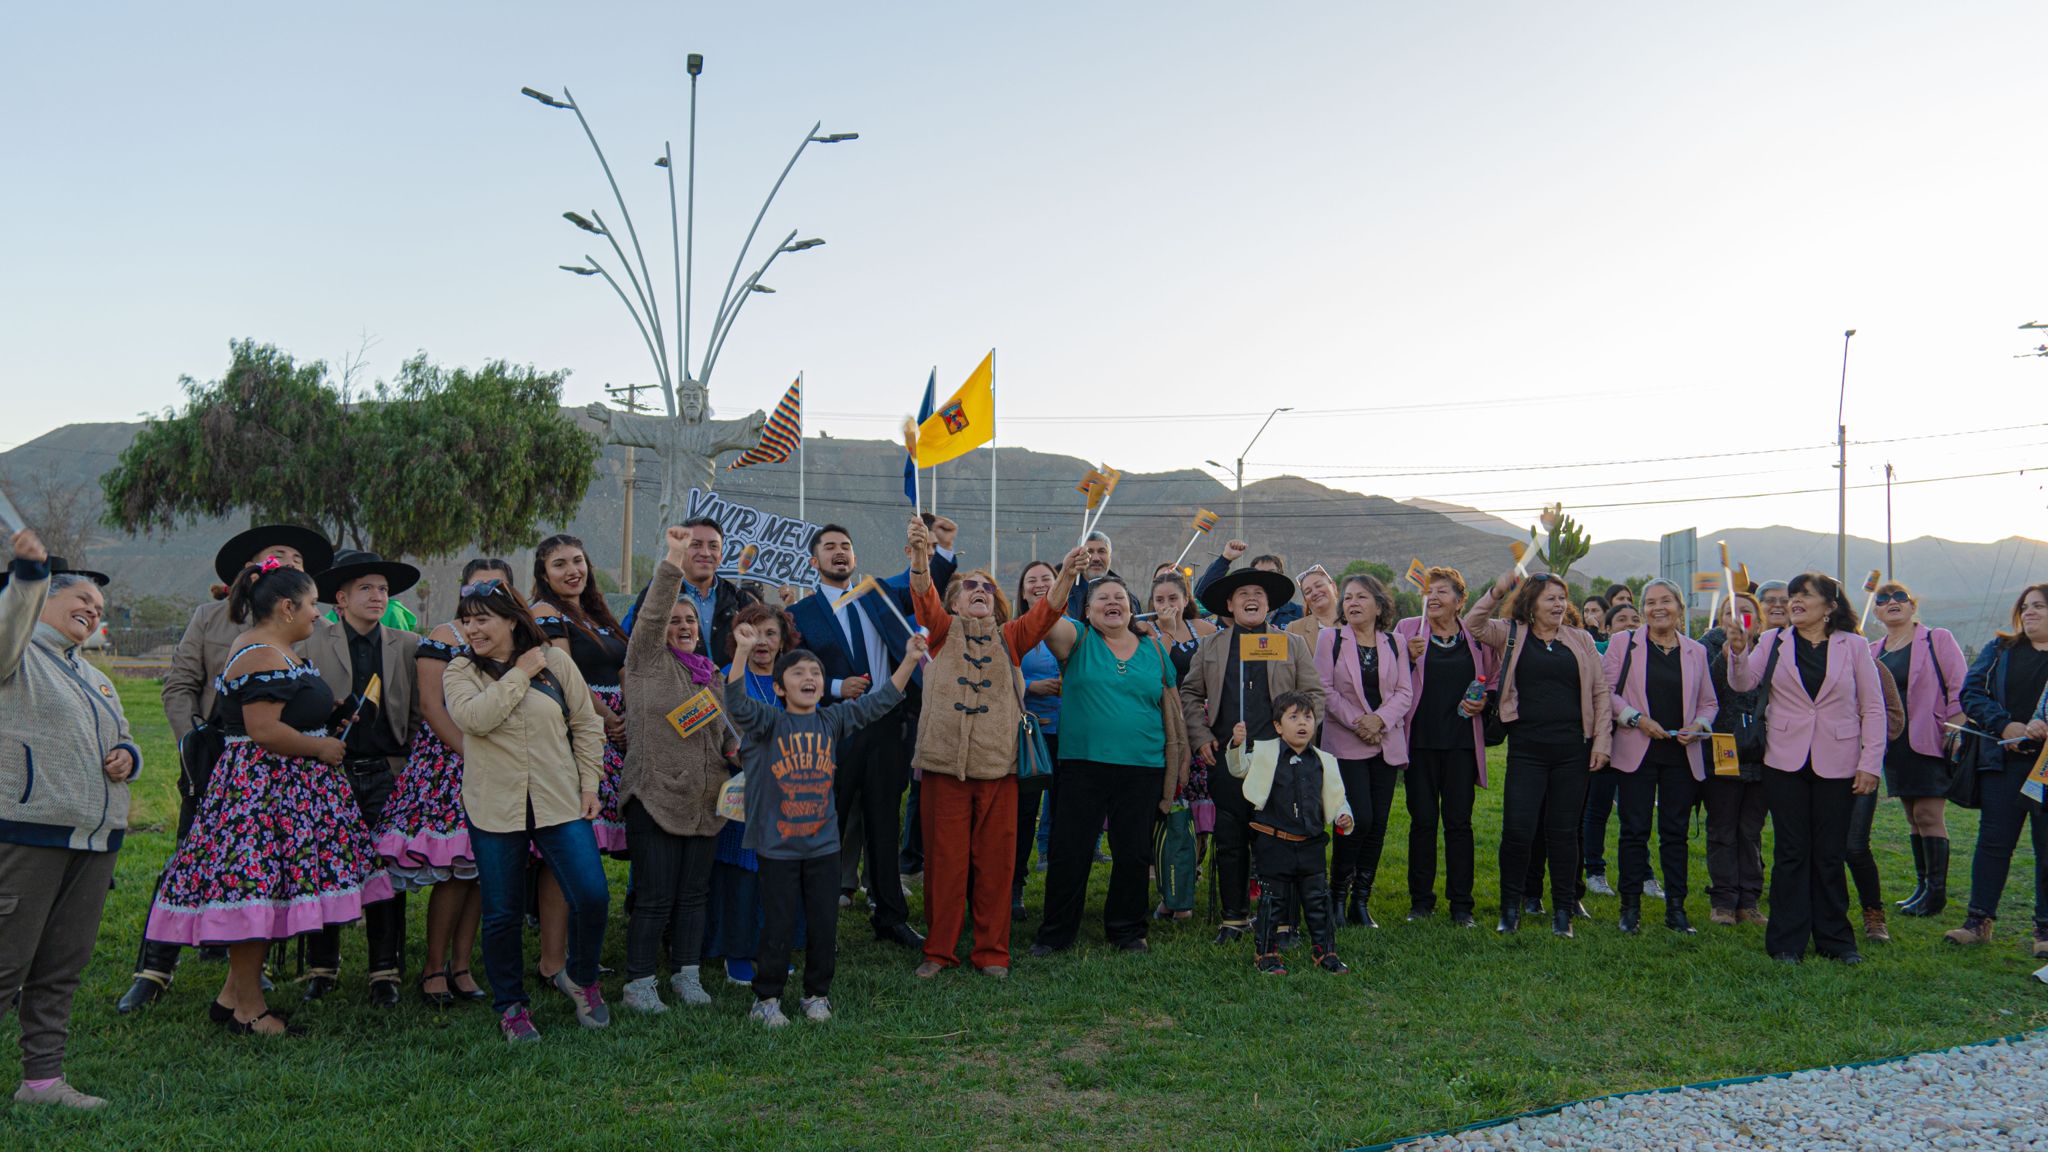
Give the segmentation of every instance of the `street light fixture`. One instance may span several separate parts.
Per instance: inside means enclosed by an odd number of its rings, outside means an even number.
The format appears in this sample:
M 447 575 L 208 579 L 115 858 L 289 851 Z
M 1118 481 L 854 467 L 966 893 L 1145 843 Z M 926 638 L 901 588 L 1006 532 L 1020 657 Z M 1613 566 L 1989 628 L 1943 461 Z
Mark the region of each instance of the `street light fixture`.
M 566 265 L 559 265 L 559 269 L 581 276 L 592 276 L 600 274 L 600 270 L 593 267 Z
M 1237 458 L 1235 471 L 1236 493 L 1236 501 L 1235 526 L 1241 538 L 1248 538 L 1245 527 L 1243 505 L 1244 464 L 1246 458 L 1275 417 L 1280 413 L 1293 411 L 1293 407 L 1276 407 L 1268 415 L 1254 436 Z
M 762 220 L 805 147 L 812 143 L 831 144 L 859 140 L 859 132 L 821 133 L 822 121 L 813 124 L 769 191 L 740 248 L 714 318 L 711 334 L 698 351 L 693 340 L 694 207 L 697 81 L 703 71 L 703 54 L 686 55 L 686 70 L 691 80 L 687 199 L 678 198 L 672 148 L 666 147 L 653 164 L 667 173 L 671 205 L 672 244 L 677 284 L 676 317 L 681 333 L 673 366 L 667 361 L 667 333 L 652 293 L 656 291 L 633 221 L 605 155 L 572 92 L 565 88 L 562 99 L 532 87 L 522 87 L 521 94 L 545 106 L 574 112 L 607 178 L 626 230 L 626 242 L 634 249 L 630 259 L 616 236 L 594 210 L 587 218 L 572 212 L 564 216 L 581 229 L 609 238 L 631 294 L 601 265 L 587 257 L 589 268 L 578 275 L 602 275 L 612 285 L 649 343 L 669 416 L 677 415 L 676 386 L 683 381 L 706 385 L 743 300 L 757 291 L 773 291 L 759 284 L 759 277 L 782 251 L 803 251 L 825 243 L 817 238 L 797 242 L 794 230 L 744 285 L 739 278 Z

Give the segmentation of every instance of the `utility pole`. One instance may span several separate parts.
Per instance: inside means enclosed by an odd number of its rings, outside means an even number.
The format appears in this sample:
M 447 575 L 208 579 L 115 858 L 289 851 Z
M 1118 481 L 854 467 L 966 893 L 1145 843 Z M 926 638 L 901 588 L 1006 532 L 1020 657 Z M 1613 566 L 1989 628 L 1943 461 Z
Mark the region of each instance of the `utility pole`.
M 1856 329 L 1845 330 L 1840 389 L 1838 397 L 1838 523 L 1837 578 L 1839 583 L 1846 587 L 1846 428 L 1845 422 L 1846 372 L 1850 339 L 1856 334 Z
M 621 571 L 619 586 L 622 592 L 629 593 L 633 590 L 634 497 L 635 493 L 635 448 L 627 445 L 622 472 L 622 490 L 624 503 Z M 653 410 L 651 406 L 637 401 L 638 392 L 645 390 L 655 390 L 660 386 L 651 384 L 634 384 L 623 386 L 605 386 L 605 390 L 626 412 L 635 413 Z M 621 393 L 626 398 L 619 400 Z
M 1894 467 L 1888 460 L 1885 465 L 1886 495 L 1886 559 L 1885 572 L 1887 580 L 1895 578 L 1895 571 L 1893 561 L 1892 492 L 1894 473 Z

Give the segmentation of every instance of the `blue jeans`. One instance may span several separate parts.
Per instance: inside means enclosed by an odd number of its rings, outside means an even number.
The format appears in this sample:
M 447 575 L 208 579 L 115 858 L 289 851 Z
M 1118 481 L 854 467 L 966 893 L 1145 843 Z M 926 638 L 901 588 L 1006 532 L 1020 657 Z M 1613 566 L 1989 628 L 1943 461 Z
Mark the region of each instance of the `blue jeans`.
M 2019 792 L 2032 763 L 2008 756 L 1999 772 L 1980 772 L 1981 804 L 1980 830 L 1974 854 L 1971 895 L 1967 910 L 1970 915 L 1996 918 L 2023 824 L 2029 824 L 2034 854 L 2034 921 L 2048 924 L 2048 815 L 2032 810 Z
M 608 886 L 590 822 L 582 820 L 533 829 L 529 812 L 529 829 L 510 833 L 486 832 L 471 825 L 470 838 L 476 860 L 482 900 L 481 933 L 486 972 L 498 1011 L 530 1002 L 523 989 L 523 934 L 527 892 L 525 882 L 529 843 L 537 847 L 563 893 L 569 915 L 566 969 L 571 982 L 582 988 L 596 983 L 609 903 Z

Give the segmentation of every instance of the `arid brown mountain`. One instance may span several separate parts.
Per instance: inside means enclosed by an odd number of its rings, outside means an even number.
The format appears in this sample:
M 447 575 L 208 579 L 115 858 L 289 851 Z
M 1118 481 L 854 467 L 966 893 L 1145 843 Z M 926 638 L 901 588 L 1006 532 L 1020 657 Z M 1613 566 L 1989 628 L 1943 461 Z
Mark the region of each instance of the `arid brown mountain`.
M 1230 536 L 1244 535 L 1255 553 L 1277 552 L 1295 572 L 1319 562 L 1336 572 L 1353 559 L 1377 560 L 1401 571 L 1416 556 L 1474 573 L 1493 573 L 1508 563 L 1500 537 L 1454 523 L 1438 513 L 1287 477 L 1257 482 L 1245 488 L 1245 528 L 1234 524 L 1235 500 L 1227 486 L 1193 470 L 1156 474 L 1127 473 L 1100 524 L 1115 539 L 1115 567 L 1135 581 L 1178 553 L 1190 536 L 1189 523 L 1198 506 L 1222 514 L 1224 522 L 1190 553 L 1190 563 L 1204 564 Z M 902 450 L 893 443 L 817 437 L 805 441 L 806 514 L 813 523 L 836 521 L 851 529 L 867 569 L 897 569 L 908 506 L 902 492 Z M 1033 555 L 1055 560 L 1077 542 L 1083 499 L 1074 486 L 1090 464 L 1076 457 L 1003 447 L 1000 462 L 999 567 L 1006 584 Z M 212 579 L 210 561 L 217 544 L 247 521 L 203 523 L 155 537 L 128 537 L 95 530 L 88 559 L 116 577 L 115 603 L 124 595 L 201 596 Z M 72 424 L 0 454 L 0 472 L 16 482 L 91 487 L 133 438 L 140 424 Z M 982 450 L 942 469 L 938 488 L 939 510 L 962 523 L 961 547 L 969 564 L 986 564 L 989 545 L 988 453 Z M 616 574 L 622 552 L 621 449 L 606 448 L 596 481 L 568 530 L 583 538 L 595 564 Z M 797 471 L 794 462 L 720 473 L 718 492 L 732 500 L 788 516 L 796 513 Z M 646 557 L 658 551 L 656 471 L 643 453 L 639 463 L 640 489 L 635 502 L 637 552 Z M 427 561 L 428 620 L 445 617 L 463 558 L 458 556 Z M 529 553 L 512 558 L 522 574 L 531 562 Z

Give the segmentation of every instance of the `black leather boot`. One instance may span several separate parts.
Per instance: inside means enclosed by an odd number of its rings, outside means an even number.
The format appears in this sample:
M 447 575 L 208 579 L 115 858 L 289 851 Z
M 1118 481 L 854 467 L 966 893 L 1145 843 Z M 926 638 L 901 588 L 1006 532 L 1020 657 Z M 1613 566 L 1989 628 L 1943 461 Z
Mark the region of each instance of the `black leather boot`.
M 1894 903 L 1902 915 L 1919 915 L 1918 908 L 1925 898 L 1927 887 L 1927 864 L 1924 838 L 1918 834 L 1911 834 L 1910 840 L 1916 871 L 1916 884 L 1911 894 L 1904 899 Z
M 1926 891 L 1917 907 L 1910 909 L 1901 909 L 1904 913 L 1917 916 L 1932 916 L 1940 914 L 1946 908 L 1951 841 L 1945 837 L 1924 837 L 1923 843 L 1926 865 Z
M 1665 923 L 1668 929 L 1685 934 L 1696 934 L 1696 930 L 1691 923 L 1685 910 L 1682 899 L 1674 895 L 1667 895 Z
M 1621 908 L 1619 920 L 1619 929 L 1623 934 L 1636 935 L 1640 930 L 1641 906 L 1641 895 L 1622 895 L 1621 900 Z
M 1361 871 L 1355 875 L 1346 903 L 1345 923 L 1375 929 L 1379 927 L 1369 911 L 1369 900 L 1375 877 L 1374 873 Z
M 365 910 L 366 943 L 369 974 L 369 997 L 372 1004 L 384 1008 L 396 1007 L 399 1002 L 405 925 L 405 899 L 403 893 L 396 893 L 392 899 L 368 906 Z

